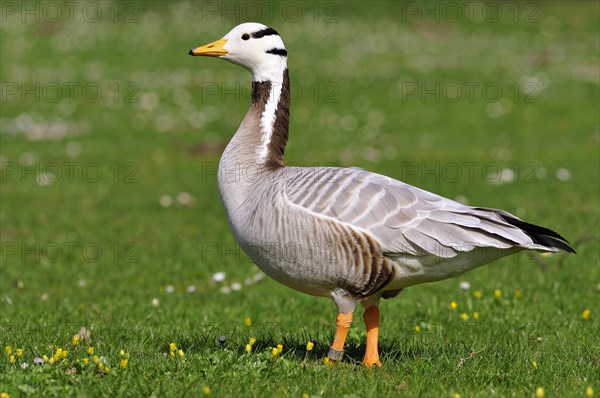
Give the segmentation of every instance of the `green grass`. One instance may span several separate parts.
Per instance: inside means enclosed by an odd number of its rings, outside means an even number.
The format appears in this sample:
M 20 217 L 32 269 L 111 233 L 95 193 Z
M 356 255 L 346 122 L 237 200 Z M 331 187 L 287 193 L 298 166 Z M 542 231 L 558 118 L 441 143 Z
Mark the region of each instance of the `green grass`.
M 276 28 L 285 40 L 296 98 L 292 105 L 291 140 L 286 153 L 288 164 L 357 166 L 391 176 L 451 198 L 464 197 L 470 204 L 501 208 L 560 232 L 572 242 L 578 255 L 512 256 L 455 279 L 409 288 L 396 299 L 383 302 L 380 344 L 383 368 L 366 369 L 359 365 L 364 351 L 364 327 L 358 310 L 347 344 L 346 361 L 332 368 L 321 362 L 331 342 L 336 311 L 332 302 L 299 294 L 269 279 L 247 286 L 243 284 L 259 271 L 239 250 L 228 227 L 218 195 L 214 170 L 221 152 L 247 110 L 249 73 L 219 60 L 188 57 L 189 48 L 215 40 L 252 13 L 240 5 L 224 18 L 198 3 L 124 3 L 115 17 L 115 3 L 98 3 L 105 20 L 95 23 L 83 19 L 78 5 L 72 23 L 65 14 L 56 22 L 20 13 L 21 2 L 6 2 L 18 10 L 4 8 L 0 27 L 2 95 L 0 125 L 1 185 L 0 345 L 23 349 L 23 355 L 10 365 L 9 355 L 0 354 L 0 390 L 14 396 L 200 396 L 207 385 L 213 396 L 396 396 L 531 397 L 537 387 L 545 388 L 545 396 L 582 397 L 589 386 L 600 394 L 599 212 L 598 5 L 594 2 L 541 2 L 502 6 L 500 20 L 472 21 L 466 9 L 458 20 L 440 3 L 428 14 L 393 3 L 293 3 L 283 17 L 280 3 L 271 19 L 264 7 L 262 21 Z M 80 365 L 90 345 L 112 371 L 103 375 L 95 364 Z M 160 206 L 161 195 L 175 197 L 181 192 L 191 193 L 194 205 Z M 52 356 L 58 346 L 69 352 L 56 364 L 33 365 L 34 357 Z M 514 170 L 514 183 L 494 184 L 488 180 L 503 168 Z M 70 341 L 83 325 L 90 331 L 90 339 L 73 348 Z M 185 360 L 169 356 L 171 341 L 185 351 Z M 99 99 L 80 90 L 85 84 L 101 88 Z M 239 281 L 244 288 L 224 295 L 220 288 Z M 482 87 L 501 87 L 502 95 L 492 100 Z M 130 354 L 126 370 L 120 369 L 120 349 Z M 214 283 L 211 276 L 220 270 L 227 273 L 226 282 Z M 40 186 L 35 179 L 45 171 L 53 183 Z M 270 348 L 283 343 L 283 353 L 273 360 Z M 521 89 L 529 82 L 536 93 L 530 99 Z M 570 172 L 567 182 L 555 177 L 560 168 Z M 257 339 L 250 354 L 244 350 L 250 336 Z M 311 338 L 319 341 L 309 353 L 304 347 Z M 293 5 L 304 12 L 298 20 L 291 14 Z M 413 84 L 419 89 L 416 94 L 401 94 Z M 470 291 L 460 290 L 459 281 L 469 281 Z M 459 98 L 449 90 L 457 86 L 464 90 Z M 54 100 L 53 83 L 63 88 Z M 79 82 L 72 96 L 65 87 Z M 583 310 L 590 309 L 589 320 L 582 319 Z

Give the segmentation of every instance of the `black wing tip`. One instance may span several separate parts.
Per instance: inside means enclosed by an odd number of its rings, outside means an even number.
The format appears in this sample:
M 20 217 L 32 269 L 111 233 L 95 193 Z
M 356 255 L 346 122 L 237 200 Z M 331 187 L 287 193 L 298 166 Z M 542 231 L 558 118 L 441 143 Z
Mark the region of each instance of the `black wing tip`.
M 556 232 L 545 227 L 529 223 L 519 219 L 502 214 L 497 213 L 503 219 L 510 224 L 520 229 L 524 232 L 531 238 L 533 242 L 550 248 L 555 248 L 567 252 L 576 254 L 576 252 L 570 245 L 567 239 Z

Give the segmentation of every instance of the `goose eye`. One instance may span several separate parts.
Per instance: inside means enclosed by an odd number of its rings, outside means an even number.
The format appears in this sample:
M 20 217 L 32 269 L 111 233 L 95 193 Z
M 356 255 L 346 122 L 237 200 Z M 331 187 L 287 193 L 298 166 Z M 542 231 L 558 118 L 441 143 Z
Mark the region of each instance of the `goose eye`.
M 241 36 L 242 40 L 246 40 L 245 41 L 249 39 L 250 38 L 249 34 L 245 33 L 247 34 L 244 34 Z

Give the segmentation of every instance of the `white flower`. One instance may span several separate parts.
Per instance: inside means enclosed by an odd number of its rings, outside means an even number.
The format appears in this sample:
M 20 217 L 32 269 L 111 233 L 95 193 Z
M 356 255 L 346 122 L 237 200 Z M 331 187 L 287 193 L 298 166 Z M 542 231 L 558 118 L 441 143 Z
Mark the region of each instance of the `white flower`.
M 213 273 L 212 280 L 215 282 L 220 282 L 224 281 L 226 277 L 226 273 L 224 272 L 218 272 L 214 274 Z

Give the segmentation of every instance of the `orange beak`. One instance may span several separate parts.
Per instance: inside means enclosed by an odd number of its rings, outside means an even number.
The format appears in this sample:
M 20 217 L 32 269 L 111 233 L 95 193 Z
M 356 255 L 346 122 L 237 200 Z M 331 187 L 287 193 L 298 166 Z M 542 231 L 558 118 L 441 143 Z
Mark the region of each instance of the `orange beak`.
M 214 42 L 196 48 L 189 51 L 189 55 L 196 56 L 202 56 L 219 57 L 228 54 L 228 50 L 224 49 L 224 45 L 227 43 L 227 39 L 221 39 Z

